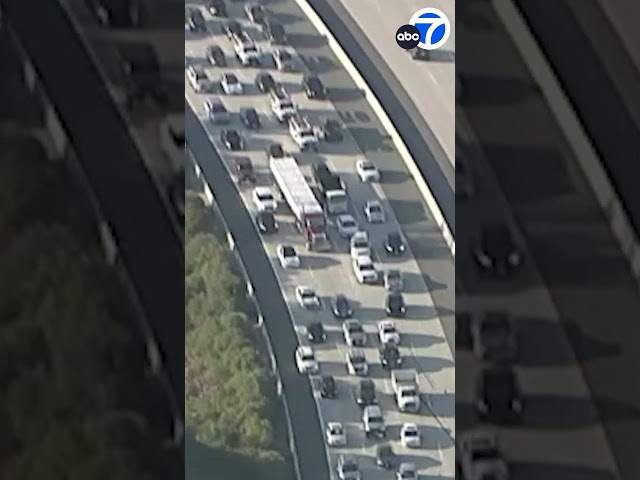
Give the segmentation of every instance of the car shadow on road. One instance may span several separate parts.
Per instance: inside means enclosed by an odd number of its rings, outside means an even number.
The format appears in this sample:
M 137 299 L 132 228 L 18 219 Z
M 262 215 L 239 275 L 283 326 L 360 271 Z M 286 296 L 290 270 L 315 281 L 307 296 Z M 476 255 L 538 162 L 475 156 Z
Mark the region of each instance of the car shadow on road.
M 365 95 L 363 90 L 356 88 L 342 88 L 328 87 L 327 90 L 328 97 L 331 102 L 340 102 L 353 101 L 358 100 L 364 98 Z
M 620 353 L 619 346 L 602 341 L 586 334 L 577 323 L 566 321 L 560 323 L 545 319 L 533 317 L 523 317 L 519 316 L 513 320 L 517 328 L 516 334 L 519 341 L 518 356 L 517 363 L 526 366 L 541 366 L 575 364 L 576 360 L 580 363 L 598 358 L 614 356 Z M 568 338 L 570 345 L 566 342 L 563 332 Z M 545 345 L 542 350 L 539 345 Z
M 320 48 L 328 44 L 327 38 L 322 36 L 318 34 L 298 33 L 288 33 L 287 37 L 290 44 L 295 46 L 296 50 L 300 51 L 304 49 L 313 49 Z
M 304 19 L 303 17 L 295 14 L 284 12 L 278 12 L 273 15 L 277 20 L 279 22 L 284 26 L 295 23 L 303 21 Z M 283 0 L 268 0 L 268 3 L 274 3 L 276 4 L 281 2 Z
M 510 105 L 518 103 L 537 92 L 536 86 L 515 78 L 494 77 L 470 75 L 466 75 L 461 77 L 465 84 L 462 100 L 465 105 L 477 105 L 491 106 Z
M 432 50 L 429 57 L 427 61 L 435 63 L 455 63 L 456 58 L 455 51 L 442 49 L 444 50 L 437 49 L 439 50 Z
M 436 357 L 420 356 L 413 357 L 413 362 L 406 361 L 408 367 L 411 363 L 415 363 L 416 369 L 423 373 L 433 373 L 441 371 L 446 369 L 451 368 L 455 365 L 453 361 L 449 359 L 440 358 Z M 441 341 L 445 341 L 442 338 Z M 434 343 L 440 343 L 439 341 Z
M 309 255 L 304 257 L 304 265 L 307 269 L 315 271 L 329 268 L 340 264 L 340 262 L 328 256 Z M 325 306 L 329 305 L 329 299 L 325 299 Z
M 309 70 L 313 73 L 320 75 L 335 71 L 340 67 L 330 58 L 323 55 L 319 55 L 317 56 L 308 56 L 304 57 L 304 62 Z
M 445 307 L 441 307 L 433 305 L 425 305 L 407 304 L 407 312 L 405 318 L 408 320 L 428 320 L 439 319 L 441 316 L 454 315 L 454 311 Z
M 581 466 L 552 464 L 539 463 L 509 462 L 510 471 L 515 479 L 522 480 L 558 479 L 567 480 L 615 480 L 620 478 L 615 475 L 607 471 L 593 469 Z
M 451 418 L 456 417 L 455 400 L 455 393 L 428 393 L 430 394 L 422 393 L 423 407 L 423 413 L 428 412 L 438 417 Z
M 521 428 L 546 430 L 572 429 L 589 427 L 604 421 L 622 421 L 639 418 L 640 410 L 633 406 L 607 398 L 601 397 L 590 398 L 563 396 L 541 395 L 527 395 L 523 398 L 524 404 L 524 412 L 521 418 L 513 422 L 502 424 L 506 428 Z M 456 403 L 456 420 L 468 421 L 474 423 L 472 419 L 477 418 L 474 407 L 467 403 Z

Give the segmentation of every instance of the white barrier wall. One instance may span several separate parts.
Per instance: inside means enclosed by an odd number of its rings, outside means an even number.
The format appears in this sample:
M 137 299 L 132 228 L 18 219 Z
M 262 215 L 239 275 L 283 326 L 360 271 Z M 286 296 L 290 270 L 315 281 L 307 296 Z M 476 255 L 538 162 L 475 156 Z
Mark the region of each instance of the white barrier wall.
M 295 0 L 301 9 L 320 33 L 327 38 L 329 46 L 343 66 L 360 89 L 364 91 L 367 100 L 389 135 L 415 181 L 431 213 L 436 221 L 453 256 L 455 259 L 455 239 L 434 197 L 414 160 L 395 127 L 372 90 L 329 29 L 306 0 Z
M 544 95 L 551 110 L 562 130 L 584 174 L 605 214 L 636 279 L 640 281 L 640 244 L 613 187 L 591 142 L 583 128 L 552 69 L 532 35 L 524 19 L 512 0 L 493 0 L 494 7 Z

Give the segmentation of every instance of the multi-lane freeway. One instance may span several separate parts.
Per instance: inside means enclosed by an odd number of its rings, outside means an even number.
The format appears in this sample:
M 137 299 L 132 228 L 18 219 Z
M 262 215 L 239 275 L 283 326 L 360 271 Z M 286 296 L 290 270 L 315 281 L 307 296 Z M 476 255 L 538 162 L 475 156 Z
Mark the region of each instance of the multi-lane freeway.
M 401 350 L 408 368 L 417 368 L 424 401 L 422 412 L 418 415 L 398 412 L 391 395 L 389 378 L 379 366 L 376 324 L 385 317 L 383 287 L 358 285 L 353 273 L 347 243 L 336 235 L 335 226 L 330 225 L 330 237 L 335 248 L 329 253 L 306 252 L 304 238 L 294 229 L 292 216 L 284 204 L 278 211 L 279 233 L 263 239 L 263 245 L 270 258 L 300 343 L 306 343 L 305 328 L 313 318 L 321 320 L 328 334 L 327 342 L 315 348 L 321 373 L 335 376 L 340 396 L 333 400 L 320 399 L 315 393 L 315 406 L 307 414 L 318 418 L 322 428 L 330 421 L 342 422 L 347 429 L 348 446 L 315 452 L 322 457 L 326 453 L 333 475 L 339 453 L 351 453 L 357 458 L 366 478 L 388 478 L 389 474 L 376 467 L 372 457 L 376 442 L 365 438 L 360 412 L 351 395 L 358 379 L 347 374 L 345 362 L 346 347 L 341 332 L 341 323 L 335 320 L 327 307 L 329 298 L 339 293 L 347 295 L 354 303 L 356 316 L 364 325 L 368 338 L 365 354 L 370 365 L 370 377 L 375 381 L 388 430 L 388 439 L 402 459 L 416 463 L 422 475 L 442 478 L 454 478 L 454 452 L 452 439 L 455 434 L 454 409 L 455 379 L 450 336 L 445 335 L 440 317 L 453 315 L 453 264 L 444 253 L 447 249 L 419 198 L 416 187 L 395 152 L 384 145 L 383 133 L 370 108 L 357 94 L 347 75 L 291 0 L 268 6 L 273 14 L 285 23 L 296 65 L 296 73 L 280 73 L 270 66 L 268 55 L 270 48 L 256 27 L 249 23 L 238 4 L 229 4 L 230 12 L 259 43 L 266 68 L 242 68 L 233 57 L 233 47 L 222 31 L 222 21 L 206 15 L 209 33 L 204 35 L 186 33 L 185 52 L 195 63 L 206 64 L 205 51 L 213 43 L 222 47 L 229 61 L 227 69 L 207 65 L 207 73 L 215 80 L 223 73 L 234 73 L 244 85 L 245 93 L 241 95 L 224 95 L 219 91 L 209 94 L 196 93 L 186 82 L 185 97 L 192 111 L 201 123 L 231 173 L 233 157 L 238 155 L 250 157 L 257 173 L 259 185 L 272 186 L 265 150 L 270 143 L 277 142 L 293 154 L 309 180 L 313 163 L 326 159 L 346 182 L 354 215 L 361 226 L 369 232 L 378 265 L 382 270 L 395 267 L 404 271 L 408 309 L 406 318 L 395 321 L 402 337 Z M 349 128 L 344 141 L 338 144 L 321 144 L 318 153 L 300 153 L 291 139 L 287 129 L 276 121 L 270 111 L 268 97 L 258 92 L 253 83 L 255 74 L 266 69 L 291 92 L 300 111 L 316 124 L 322 116 L 343 119 Z M 244 136 L 247 146 L 244 152 L 229 153 L 220 142 L 220 127 L 209 122 L 203 108 L 205 99 L 212 96 L 222 99 L 232 114 L 232 127 Z M 412 245 L 419 242 L 424 250 L 407 254 L 398 260 L 391 260 L 383 254 L 382 245 L 387 232 L 402 229 Z M 329 101 L 310 101 L 300 90 L 301 76 L 312 69 L 319 74 L 329 91 Z M 311 313 L 299 307 L 294 297 L 295 285 L 310 285 L 320 296 L 324 307 L 319 312 Z M 278 244 L 293 244 L 302 256 L 302 267 L 294 270 L 281 268 L 274 254 Z M 382 173 L 382 184 L 364 184 L 356 177 L 355 160 L 365 157 L 375 163 Z M 399 445 L 399 428 L 404 421 L 418 423 L 422 436 L 422 447 L 410 450 Z M 366 201 L 376 199 L 383 203 L 388 218 L 383 225 L 368 225 L 362 211 Z M 239 109 L 248 106 L 256 107 L 264 127 L 254 132 L 243 129 L 237 117 Z M 250 188 L 242 188 L 240 192 L 248 211 L 255 213 Z M 426 281 L 416 260 L 416 255 L 433 273 Z M 442 294 L 440 304 L 434 302 L 430 292 L 435 289 L 448 292 L 449 298 Z M 289 358 L 278 360 L 293 363 L 296 344 L 292 344 Z M 308 448 L 304 439 L 298 438 L 298 449 Z M 211 158 L 195 158 L 198 163 L 217 161 Z M 448 264 L 449 272 L 439 276 Z M 188 127 L 186 140 L 191 143 Z

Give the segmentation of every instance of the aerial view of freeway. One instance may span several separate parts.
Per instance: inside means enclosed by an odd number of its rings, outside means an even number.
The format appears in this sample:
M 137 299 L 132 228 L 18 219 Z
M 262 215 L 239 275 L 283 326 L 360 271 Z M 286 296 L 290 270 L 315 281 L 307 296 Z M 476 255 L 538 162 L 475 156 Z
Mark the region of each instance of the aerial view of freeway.
M 269 323 L 288 321 L 296 339 L 276 360 L 283 376 L 292 373 L 310 383 L 313 393 L 305 421 L 320 424 L 312 430 L 322 437 L 322 451 L 303 452 L 317 443 L 296 435 L 297 458 L 325 458 L 330 478 L 433 478 L 452 479 L 455 474 L 455 448 L 453 335 L 446 335 L 440 317 L 453 315 L 453 281 L 453 259 L 407 168 L 370 106 L 303 10 L 300 2 L 288 1 L 262 5 L 227 2 L 186 3 L 185 13 L 185 61 L 186 139 L 198 172 L 211 172 L 209 162 L 222 162 L 256 228 L 251 232 L 230 232 L 254 237 L 266 251 L 290 317 L 273 319 L 265 303 L 262 307 L 267 330 L 283 328 Z M 296 465 L 300 478 L 320 478 L 303 465 Z M 417 242 L 430 252 L 417 260 L 413 246 Z M 437 290 L 449 292 L 437 303 L 430 292 Z M 205 179 L 216 198 L 216 178 Z M 288 403 L 297 402 L 295 392 L 288 391 Z M 448 263 L 448 275 L 438 275 Z M 425 263 L 434 267 L 425 275 Z M 192 116 L 200 125 L 192 126 Z M 203 132 L 208 146 L 202 145 Z

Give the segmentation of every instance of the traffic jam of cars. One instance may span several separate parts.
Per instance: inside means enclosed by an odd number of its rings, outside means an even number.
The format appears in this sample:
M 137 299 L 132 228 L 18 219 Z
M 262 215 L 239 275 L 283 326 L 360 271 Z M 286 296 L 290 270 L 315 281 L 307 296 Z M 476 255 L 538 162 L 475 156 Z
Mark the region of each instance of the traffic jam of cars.
M 388 430 L 379 390 L 371 378 L 371 370 L 366 349 L 374 346 L 381 370 L 388 379 L 395 409 L 408 417 L 426 415 L 418 369 L 405 366 L 401 350 L 406 337 L 399 326 L 412 307 L 405 299 L 406 280 L 401 268 L 380 269 L 380 258 L 385 257 L 396 263 L 409 256 L 407 242 L 387 204 L 378 198 L 354 199 L 341 173 L 337 173 L 330 161 L 318 160 L 311 167 L 311 182 L 304 173 L 294 152 L 288 151 L 281 143 L 273 142 L 263 149 L 268 172 L 259 174 L 247 153 L 249 132 L 263 129 L 265 115 L 251 102 L 233 112 L 228 97 L 242 98 L 249 89 L 266 97 L 269 118 L 288 135 L 300 152 L 318 153 L 324 143 L 339 144 L 350 134 L 338 118 L 324 117 L 320 125 L 314 125 L 294 98 L 285 82 L 280 82 L 262 64 L 266 56 L 278 72 L 297 72 L 299 60 L 285 47 L 288 41 L 286 29 L 260 3 L 243 4 L 244 19 L 229 19 L 225 1 L 208 0 L 205 9 L 190 7 L 185 8 L 185 29 L 195 35 L 211 35 L 212 43 L 206 49 L 205 58 L 210 65 L 225 69 L 232 63 L 257 70 L 252 85 L 248 85 L 235 73 L 224 70 L 216 80 L 210 75 L 210 68 L 185 60 L 186 79 L 202 103 L 205 117 L 202 121 L 217 126 L 216 142 L 233 154 L 231 173 L 239 187 L 247 186 L 257 229 L 265 237 L 280 231 L 279 215 L 284 207 L 308 251 L 323 255 L 344 247 L 354 283 L 360 288 L 380 289 L 379 309 L 384 318 L 375 323 L 375 334 L 366 329 L 359 315 L 358 304 L 346 291 L 324 298 L 310 283 L 291 284 L 295 306 L 314 318 L 306 323 L 302 342 L 291 355 L 298 373 L 310 376 L 320 398 L 329 400 L 343 398 L 343 384 L 334 376 L 325 374 L 317 350 L 318 345 L 327 343 L 328 333 L 318 314 L 328 309 L 339 324 L 345 372 L 356 381 L 348 396 L 359 407 L 361 429 L 374 446 L 375 463 L 379 469 L 391 472 L 397 480 L 418 479 L 420 467 L 405 452 L 424 448 L 423 429 L 414 421 L 401 422 L 398 429 Z M 305 249 L 284 241 L 275 247 L 275 260 L 284 273 L 307 269 Z M 383 181 L 383 174 L 371 159 L 353 158 L 352 175 L 361 185 L 376 185 Z M 339 452 L 333 468 L 340 480 L 361 479 L 363 470 L 356 456 Z M 348 425 L 329 420 L 323 427 L 327 446 L 338 449 L 348 447 L 351 443 Z M 326 100 L 331 94 L 317 75 L 302 73 L 299 87 L 309 101 Z M 208 33 L 203 11 L 221 22 L 223 35 L 229 42 L 213 43 L 218 37 Z M 271 48 L 268 55 L 244 26 L 246 22 L 258 27 Z M 383 239 L 373 242 L 368 228 L 385 229 Z M 237 117 L 246 131 L 233 127 Z M 335 231 L 339 246 L 329 233 Z M 224 48 L 230 42 L 232 49 Z

